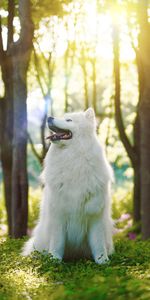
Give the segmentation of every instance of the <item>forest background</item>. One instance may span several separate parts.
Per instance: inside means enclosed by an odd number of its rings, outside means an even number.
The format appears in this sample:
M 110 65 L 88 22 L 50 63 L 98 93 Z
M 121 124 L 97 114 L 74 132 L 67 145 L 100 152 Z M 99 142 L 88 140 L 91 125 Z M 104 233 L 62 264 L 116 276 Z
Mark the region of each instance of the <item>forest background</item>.
M 0 89 L 0 157 L 1 161 L 0 176 L 0 203 L 1 235 L 7 233 L 7 224 L 9 235 L 16 238 L 26 235 L 36 223 L 41 195 L 41 188 L 39 178 L 42 167 L 43 160 L 49 146 L 45 138 L 47 134 L 46 121 L 48 115 L 63 116 L 65 112 L 72 111 L 84 110 L 91 106 L 95 109 L 97 120 L 97 128 L 98 136 L 105 149 L 108 158 L 114 170 L 116 180 L 113 189 L 113 216 L 117 221 L 119 230 L 130 228 L 135 238 L 138 233 L 145 239 L 150 238 L 150 203 L 149 199 L 150 185 L 150 161 L 149 157 L 150 149 L 150 85 L 149 81 L 150 67 L 149 55 L 150 51 L 149 19 L 150 12 L 149 1 L 75 1 L 41 1 L 24 1 L 2 0 L 0 6 L 0 64 L 1 68 Z
M 77 299 L 90 300 L 134 299 L 143 300 L 150 299 L 149 281 L 150 277 L 150 157 L 150 19 L 150 1 L 146 0 L 42 0 L 0 0 L 0 300 L 20 299 L 71 300 Z M 97 266 L 91 261 L 66 262 L 58 263 L 49 254 L 36 252 L 31 256 L 23 258 L 20 254 L 23 243 L 32 232 L 38 217 L 42 191 L 42 187 L 39 177 L 42 170 L 43 160 L 50 145 L 46 138 L 49 133 L 46 122 L 48 115 L 63 117 L 65 112 L 85 110 L 90 106 L 94 108 L 97 120 L 97 131 L 98 137 L 106 152 L 109 161 L 114 171 L 115 179 L 112 189 L 112 212 L 116 227 L 116 231 L 114 235 L 115 252 L 106 266 Z

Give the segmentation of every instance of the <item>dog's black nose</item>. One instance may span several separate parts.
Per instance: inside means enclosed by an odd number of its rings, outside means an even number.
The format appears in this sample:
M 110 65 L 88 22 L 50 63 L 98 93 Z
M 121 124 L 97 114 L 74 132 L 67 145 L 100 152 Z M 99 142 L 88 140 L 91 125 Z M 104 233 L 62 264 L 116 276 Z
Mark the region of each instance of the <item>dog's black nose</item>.
M 52 124 L 54 119 L 54 118 L 50 116 L 50 118 L 49 116 L 47 120 L 48 124 Z

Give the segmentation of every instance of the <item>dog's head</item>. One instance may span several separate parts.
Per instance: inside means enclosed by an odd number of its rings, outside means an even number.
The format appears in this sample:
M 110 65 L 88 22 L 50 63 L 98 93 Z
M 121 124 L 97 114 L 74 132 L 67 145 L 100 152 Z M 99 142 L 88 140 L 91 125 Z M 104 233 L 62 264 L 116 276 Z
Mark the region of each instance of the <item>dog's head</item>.
M 93 133 L 94 132 L 96 127 L 95 114 L 93 109 L 89 108 L 85 112 L 71 113 L 67 113 L 64 117 L 63 119 L 59 119 L 52 117 L 48 117 L 48 126 L 51 131 L 51 133 L 49 137 L 48 138 L 54 143 L 61 144 L 59 145 L 69 144 L 73 141 L 80 139 L 84 140 L 84 137 L 88 137 L 90 138 Z

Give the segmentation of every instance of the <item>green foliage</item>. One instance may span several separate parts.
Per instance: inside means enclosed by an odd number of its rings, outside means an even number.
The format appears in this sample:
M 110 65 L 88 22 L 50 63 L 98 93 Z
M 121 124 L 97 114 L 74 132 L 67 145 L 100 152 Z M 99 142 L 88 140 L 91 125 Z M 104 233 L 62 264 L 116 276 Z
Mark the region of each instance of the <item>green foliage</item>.
M 129 183 L 123 186 L 118 187 L 114 193 L 113 194 L 112 208 L 113 218 L 116 219 L 121 218 L 119 217 L 123 214 L 128 214 L 126 213 L 132 214 L 133 210 L 133 205 L 132 196 L 133 198 L 132 192 L 133 194 L 133 188 L 131 183 Z
M 31 1 L 32 5 L 32 15 L 34 22 L 35 27 L 38 26 L 38 25 L 42 18 L 48 18 L 53 15 L 55 15 L 61 17 L 65 14 L 65 9 L 64 5 L 70 2 L 70 0 L 53 0 L 49 1 L 47 0 L 40 1 L 42 0 L 33 0 Z
M 4 198 L 2 195 L 2 198 L 0 200 L 1 200 L 0 203 L 0 223 L 5 223 L 6 218 L 6 214 L 4 213 L 5 209 L 5 205 Z M 0 184 L 0 191 L 3 196 L 4 195 L 3 190 L 3 184 Z
M 30 188 L 29 193 L 29 211 L 28 226 L 29 228 L 33 228 L 36 224 L 37 218 L 38 220 L 39 212 L 39 205 L 41 198 L 41 192 L 42 192 L 41 188 L 36 189 Z
M 7 9 L 8 2 L 7 4 L 8 1 L 5 0 L 1 0 L 0 5 L 0 9 Z
M 0 256 L 1 263 L 0 268 L 0 299 L 8 300 L 9 299 L 35 299 L 54 300 L 58 299 L 73 300 L 77 299 L 102 300 L 117 299 L 121 300 L 128 299 L 150 300 L 149 276 L 150 272 L 150 241 L 144 242 L 131 241 L 117 238 L 116 243 L 116 252 L 112 257 L 109 264 L 101 266 L 96 265 L 94 262 L 90 261 L 66 262 L 60 263 L 45 253 L 41 254 L 36 251 L 31 257 L 22 257 L 19 255 L 23 240 L 13 240 L 9 239 L 5 240 L 1 239 Z
M 7 231 L 7 217 L 5 205 L 4 194 L 4 187 L 2 183 L 0 183 L 0 236 L 3 236 Z

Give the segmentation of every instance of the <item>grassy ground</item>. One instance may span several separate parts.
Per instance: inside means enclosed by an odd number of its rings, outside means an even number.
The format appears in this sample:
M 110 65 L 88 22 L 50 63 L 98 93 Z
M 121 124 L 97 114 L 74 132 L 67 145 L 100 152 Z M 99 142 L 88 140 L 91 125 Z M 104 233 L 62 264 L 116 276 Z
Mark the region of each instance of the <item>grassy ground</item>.
M 59 263 L 53 260 L 48 256 L 43 254 L 35 253 L 31 256 L 27 258 L 21 257 L 19 253 L 23 242 L 22 240 L 1 239 L 0 244 L 0 300 L 15 299 L 39 299 L 48 300 L 63 299 L 67 300 L 71 299 L 76 300 L 84 299 L 91 300 L 103 300 L 108 299 L 112 300 L 133 299 L 150 300 L 150 241 L 145 242 L 125 240 L 124 238 L 116 240 L 116 252 L 112 257 L 110 263 L 104 266 L 99 266 L 91 261 L 83 261 L 68 263 Z

